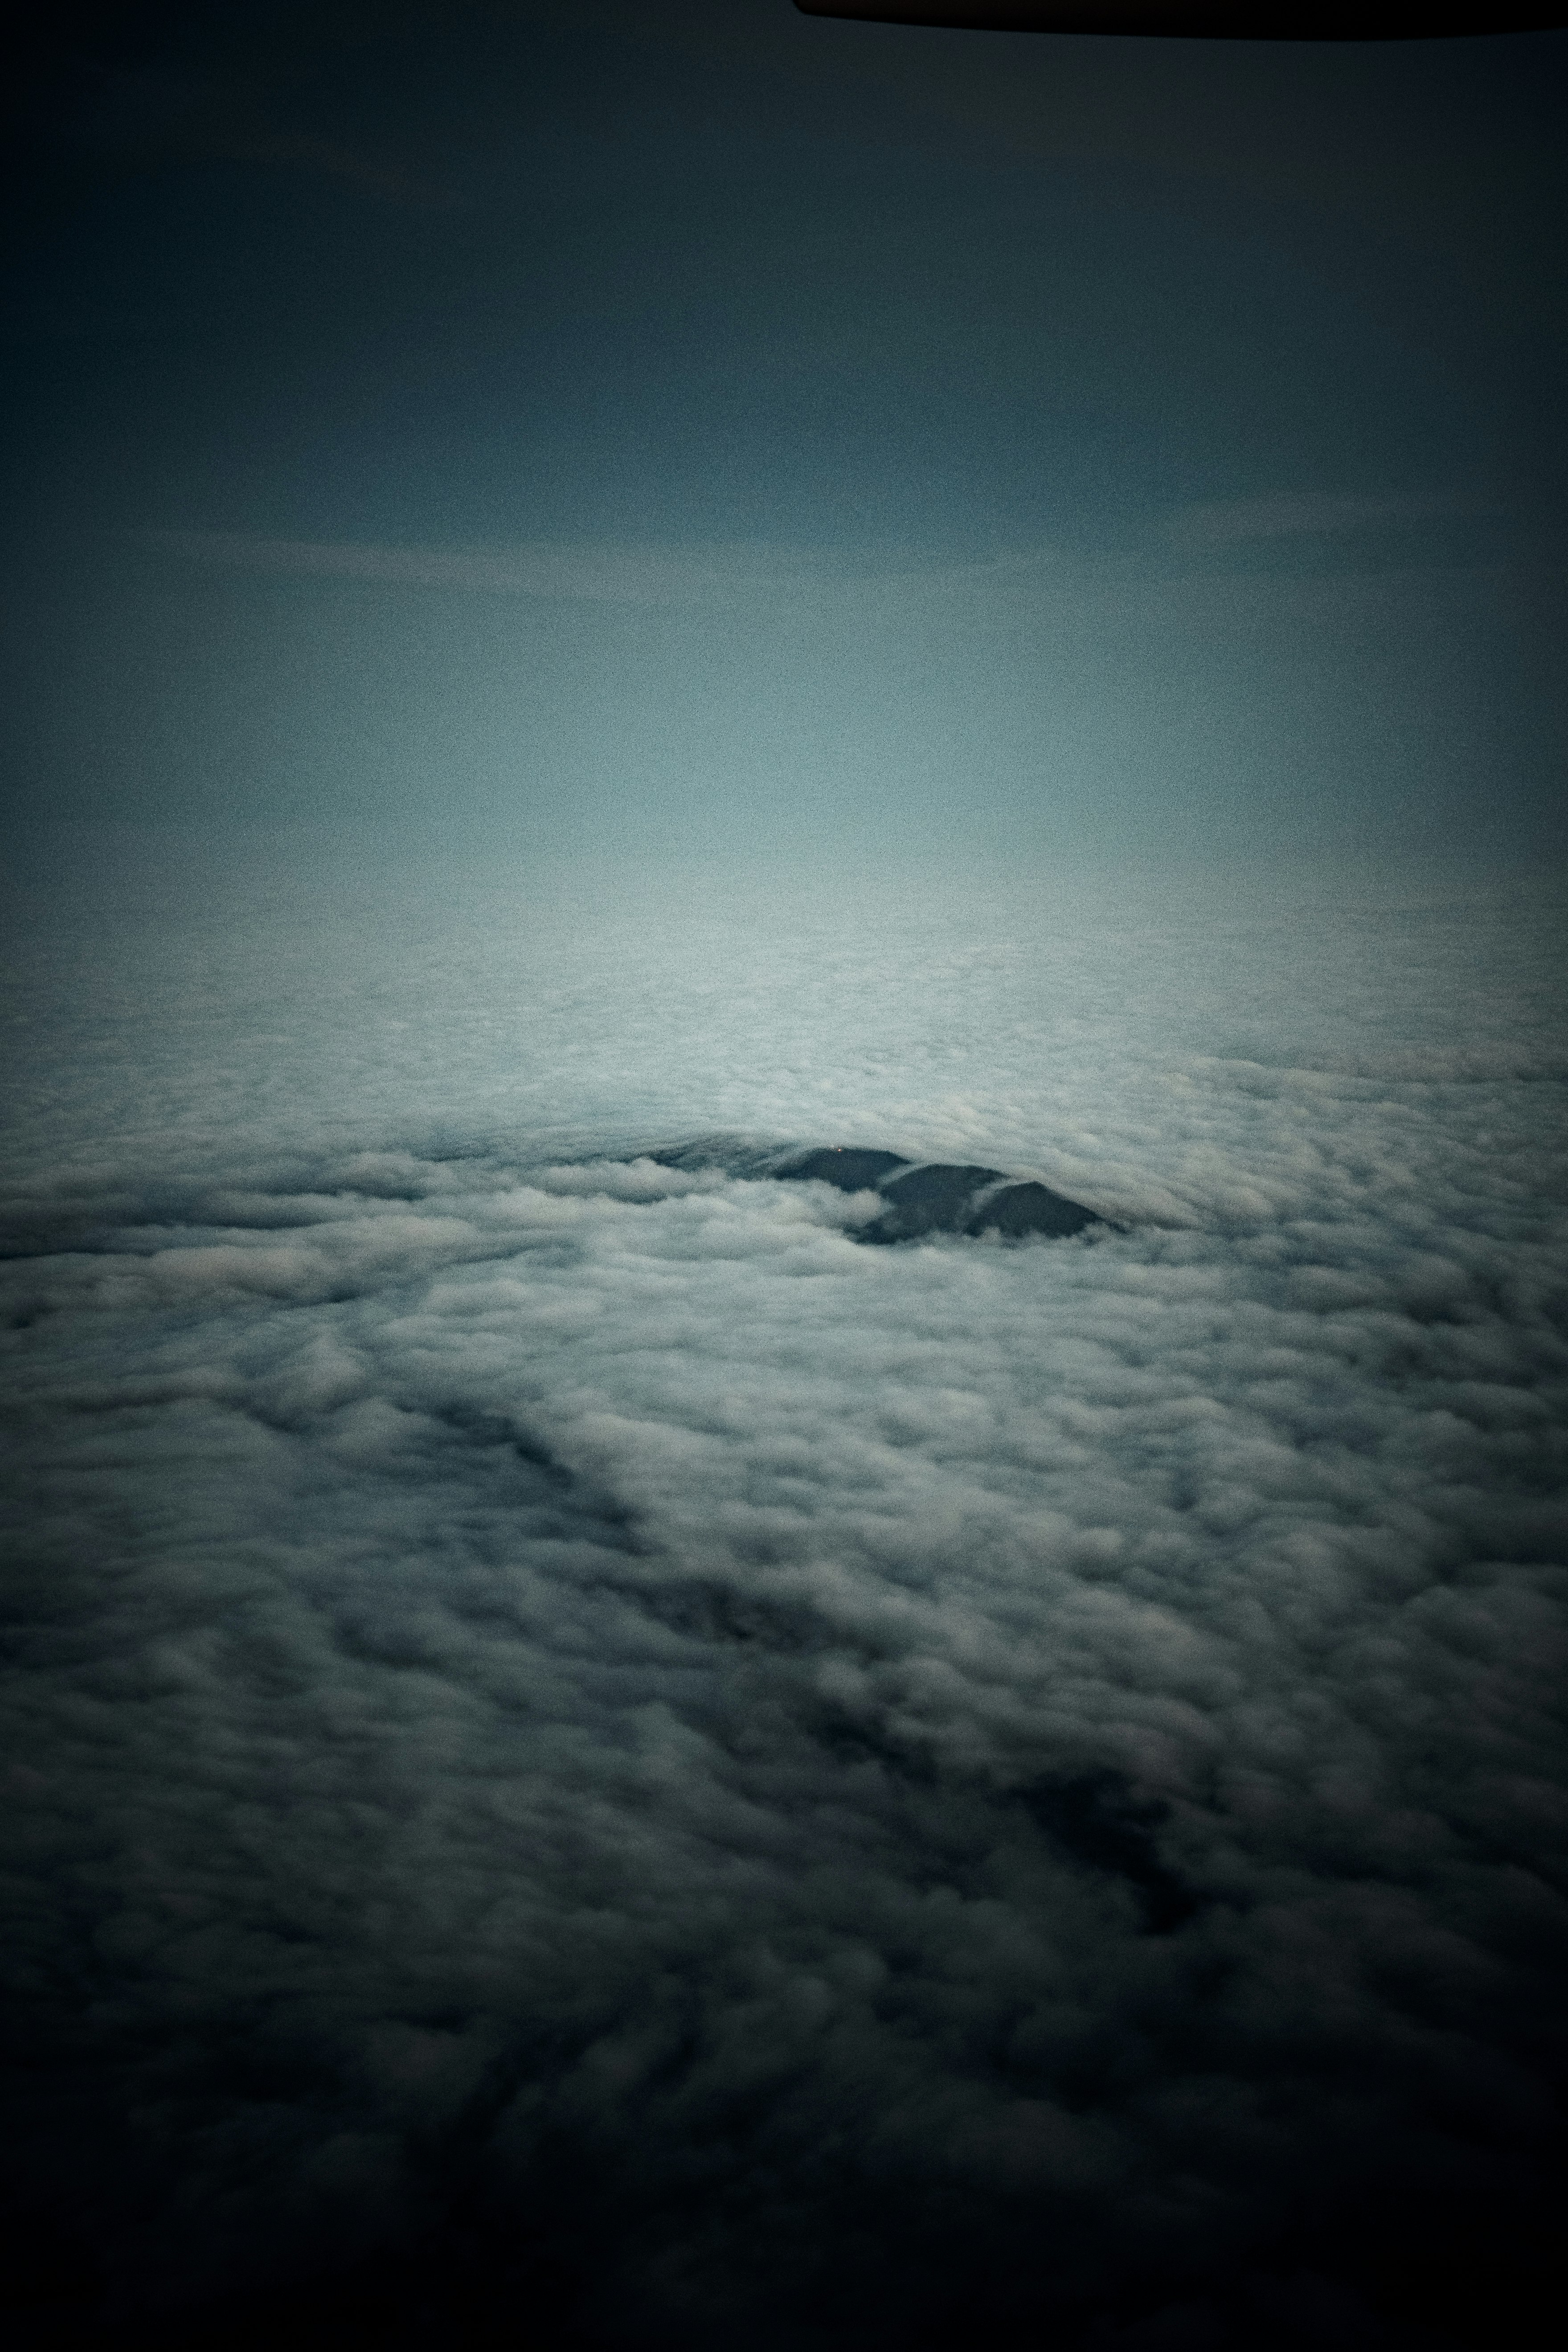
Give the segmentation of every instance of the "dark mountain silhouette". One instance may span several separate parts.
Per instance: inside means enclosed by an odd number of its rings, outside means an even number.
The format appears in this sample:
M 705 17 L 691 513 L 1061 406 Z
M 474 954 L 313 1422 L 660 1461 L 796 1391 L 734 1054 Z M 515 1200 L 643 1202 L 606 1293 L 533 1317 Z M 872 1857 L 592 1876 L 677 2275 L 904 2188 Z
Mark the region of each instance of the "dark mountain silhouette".
M 911 1160 L 895 1152 L 858 1147 L 764 1148 L 732 1138 L 712 1138 L 652 1153 L 658 1164 L 685 1169 L 717 1167 L 740 1177 L 826 1181 L 848 1193 L 876 1190 L 887 1203 L 884 1211 L 856 1230 L 856 1239 L 887 1244 L 938 1233 L 977 1237 L 993 1231 L 1009 1241 L 1034 1235 L 1064 1236 L 1109 1221 L 1037 1181 L 1014 1179 L 994 1169 L 972 1164 Z

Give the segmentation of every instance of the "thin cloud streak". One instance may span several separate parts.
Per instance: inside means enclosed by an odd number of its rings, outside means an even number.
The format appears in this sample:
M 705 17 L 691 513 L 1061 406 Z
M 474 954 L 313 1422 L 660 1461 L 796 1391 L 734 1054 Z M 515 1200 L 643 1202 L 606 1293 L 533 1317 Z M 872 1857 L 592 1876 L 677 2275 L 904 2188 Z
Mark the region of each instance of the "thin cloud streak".
M 153 529 L 132 533 L 138 544 L 207 567 L 266 576 L 361 581 L 393 586 L 428 587 L 476 593 L 665 605 L 700 604 L 737 594 L 808 595 L 843 592 L 884 598 L 908 592 L 942 594 L 979 592 L 1062 572 L 1063 559 L 1055 548 L 1021 549 L 977 562 L 911 561 L 907 554 L 867 555 L 750 542 L 675 545 L 641 542 L 528 542 L 500 547 L 419 547 L 272 538 L 233 532 Z
M 820 558 L 743 544 L 691 548 L 627 543 L 530 542 L 501 548 L 441 548 L 279 539 L 215 531 L 149 530 L 135 534 L 142 543 L 204 565 L 270 576 L 353 580 L 396 586 L 430 587 L 479 593 L 658 604 L 696 603 L 735 592 L 790 589 L 834 578 Z
M 1500 510 L 1493 504 L 1473 496 L 1434 494 L 1373 497 L 1352 493 L 1291 492 L 1266 497 L 1194 504 L 1180 509 L 1168 519 L 1168 534 L 1178 546 L 1214 547 L 1257 540 L 1342 536 L 1389 526 L 1493 516 Z

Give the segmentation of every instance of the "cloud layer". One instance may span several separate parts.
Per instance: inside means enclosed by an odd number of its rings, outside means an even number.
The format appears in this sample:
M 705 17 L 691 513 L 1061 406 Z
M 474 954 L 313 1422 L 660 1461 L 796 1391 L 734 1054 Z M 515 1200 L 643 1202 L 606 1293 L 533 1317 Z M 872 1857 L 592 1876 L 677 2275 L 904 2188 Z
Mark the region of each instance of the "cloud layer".
M 1476 2250 L 1524 2263 L 1550 2180 L 1563 1924 L 1560 1731 L 1564 1261 L 1544 1173 L 1562 1132 L 1545 994 L 1505 1053 L 1405 1027 L 1376 1055 L 1347 1016 L 1338 1067 L 1188 1053 L 1148 997 L 1102 1073 L 1101 1182 L 1082 1126 L 1073 1189 L 1128 1223 L 1009 1248 L 953 1237 L 863 1250 L 865 1195 L 659 1163 L 669 1130 L 558 1152 L 510 1120 L 442 1146 L 425 1129 L 139 1139 L 100 1119 L 91 1150 L 40 1119 L 9 1202 L 7 1384 L 15 1429 L 10 1922 L 14 2187 L 38 2310 L 149 2332 L 231 2326 L 242 2311 L 375 2313 L 382 2341 L 553 2320 L 590 2343 L 916 2344 L 1026 2322 L 1088 2345 L 1452 2343 Z M 972 1115 L 1012 1167 L 1042 1061 L 972 1055 Z M 1141 1055 L 1169 1082 L 1164 1168 L 1118 1174 Z M 1056 995 L 1063 1037 L 1119 963 L 1102 937 Z M 746 1024 L 709 1008 L 715 1077 L 745 1061 Z M 560 965 L 560 1036 L 593 1040 L 595 1016 Z M 1089 1116 L 1091 1066 L 1069 1055 L 1056 1079 Z M 866 961 L 859 1019 L 868 1038 L 889 1003 Z M 808 984 L 800 936 L 764 950 Z M 1426 971 L 1428 1003 L 1462 976 L 1440 957 Z

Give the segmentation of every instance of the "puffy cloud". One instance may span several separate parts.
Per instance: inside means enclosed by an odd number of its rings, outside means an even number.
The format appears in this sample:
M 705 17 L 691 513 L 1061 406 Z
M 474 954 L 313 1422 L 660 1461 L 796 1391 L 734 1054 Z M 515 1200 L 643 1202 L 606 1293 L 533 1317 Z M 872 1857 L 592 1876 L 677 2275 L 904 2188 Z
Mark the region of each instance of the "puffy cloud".
M 1545 1178 L 1562 1111 L 1544 1018 L 1500 1050 L 1405 1034 L 1302 1063 L 1193 1052 L 1145 1000 L 1131 1062 L 1075 1063 L 1056 1158 L 1027 1152 L 1031 1002 L 957 1109 L 859 1136 L 910 1154 L 990 1136 L 983 1164 L 1062 1180 L 1123 1224 L 1010 1246 L 946 1235 L 872 1251 L 855 1238 L 880 1196 L 667 1160 L 669 1131 L 565 1151 L 509 1121 L 462 1145 L 393 1131 L 138 1139 L 102 1121 L 90 1157 L 47 1118 L 11 1201 L 13 1769 L 8 1808 L 18 2210 L 78 2252 L 33 2266 L 57 2316 L 209 2333 L 243 2309 L 352 2314 L 394 2342 L 551 2307 L 590 2342 L 906 2343 L 1027 2320 L 1086 2345 L 1443 2343 L 1467 2224 L 1500 2260 L 1543 2215 L 1563 1937 L 1561 1752 L 1563 1260 Z M 754 1030 L 692 982 L 721 1097 Z M 597 1013 L 559 964 L 559 1034 L 592 1055 Z M 887 1003 L 867 966 L 856 1004 L 870 1055 Z

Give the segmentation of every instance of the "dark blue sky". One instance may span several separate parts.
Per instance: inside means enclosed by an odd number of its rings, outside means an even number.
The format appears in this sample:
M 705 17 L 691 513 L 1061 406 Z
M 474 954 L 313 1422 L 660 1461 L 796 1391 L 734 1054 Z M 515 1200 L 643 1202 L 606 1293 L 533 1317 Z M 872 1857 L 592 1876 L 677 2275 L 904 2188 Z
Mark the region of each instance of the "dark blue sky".
M 952 35 L 801 19 L 784 0 L 575 1 L 571 5 L 121 11 L 71 24 L 19 108 L 7 334 L 12 838 L 142 835 L 424 847 L 435 837 L 524 856 L 912 855 L 1531 859 L 1559 850 L 1563 278 L 1563 37 L 1325 48 Z

